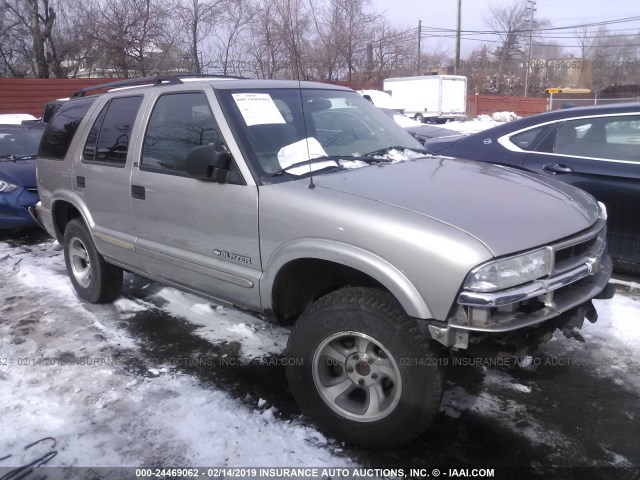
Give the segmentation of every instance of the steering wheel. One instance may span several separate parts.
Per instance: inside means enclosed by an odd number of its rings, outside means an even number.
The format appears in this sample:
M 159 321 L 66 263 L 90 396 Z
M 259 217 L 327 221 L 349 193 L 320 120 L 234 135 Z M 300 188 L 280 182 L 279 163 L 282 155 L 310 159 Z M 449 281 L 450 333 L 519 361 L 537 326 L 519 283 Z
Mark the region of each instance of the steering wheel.
M 353 129 L 345 130 L 337 133 L 326 139 L 323 143 L 324 146 L 329 146 L 335 144 L 339 140 L 347 138 L 351 138 L 353 140 L 357 140 L 360 138 L 357 132 Z M 342 145 L 346 145 L 346 142 L 343 142 Z

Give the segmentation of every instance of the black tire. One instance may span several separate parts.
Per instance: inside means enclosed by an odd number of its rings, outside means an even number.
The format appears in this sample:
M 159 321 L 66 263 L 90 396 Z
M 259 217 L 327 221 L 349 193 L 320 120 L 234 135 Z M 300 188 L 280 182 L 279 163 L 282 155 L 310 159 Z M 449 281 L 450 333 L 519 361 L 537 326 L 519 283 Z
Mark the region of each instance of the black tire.
M 416 321 L 409 318 L 395 298 L 387 292 L 371 288 L 352 287 L 339 290 L 323 297 L 311 305 L 296 323 L 288 341 L 287 350 L 287 376 L 292 393 L 305 414 L 327 433 L 351 444 L 369 448 L 383 448 L 396 447 L 412 440 L 423 432 L 437 415 L 442 398 L 444 374 L 431 340 L 420 333 Z M 370 414 L 371 400 L 374 391 L 383 393 L 378 395 Z M 347 389 L 332 401 L 328 399 L 346 385 Z M 340 356 L 330 357 L 341 349 L 345 360 Z M 364 354 L 357 345 L 364 346 Z
M 64 254 L 67 271 L 76 292 L 81 299 L 91 303 L 106 303 L 116 298 L 121 291 L 123 280 L 123 273 L 122 269 L 106 262 L 102 256 L 98 253 L 89 231 L 84 222 L 78 219 L 71 219 L 65 229 L 63 243 Z M 84 260 L 80 253 L 84 250 Z
M 414 117 L 415 120 L 421 123 L 424 123 L 424 116 L 420 113 L 416 113 Z

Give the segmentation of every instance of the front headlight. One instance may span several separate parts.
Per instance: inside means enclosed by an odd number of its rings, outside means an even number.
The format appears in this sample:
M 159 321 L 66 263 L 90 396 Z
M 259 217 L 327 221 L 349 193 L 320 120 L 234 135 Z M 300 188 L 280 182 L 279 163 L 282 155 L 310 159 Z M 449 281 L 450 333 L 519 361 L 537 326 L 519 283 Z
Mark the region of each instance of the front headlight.
M 3 180 L 0 180 L 0 192 L 4 193 L 8 193 L 13 191 L 20 187 L 16 185 Z
M 478 292 L 491 292 L 505 289 L 532 281 L 550 274 L 551 268 L 551 253 L 549 249 L 544 248 L 525 254 L 489 262 L 474 269 L 467 277 L 463 288 Z

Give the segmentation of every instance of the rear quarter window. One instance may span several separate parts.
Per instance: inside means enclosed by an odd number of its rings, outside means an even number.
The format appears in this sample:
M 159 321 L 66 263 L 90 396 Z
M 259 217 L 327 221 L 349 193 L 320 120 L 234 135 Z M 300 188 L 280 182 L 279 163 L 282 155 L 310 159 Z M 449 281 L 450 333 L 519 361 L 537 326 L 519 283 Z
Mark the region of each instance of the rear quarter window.
M 97 97 L 88 97 L 76 100 L 71 100 L 62 105 L 55 114 L 47 126 L 41 142 L 38 154 L 39 158 L 55 160 L 63 160 L 66 155 L 70 145 L 79 125 L 90 107 Z
M 521 149 L 527 151 L 533 150 L 533 147 L 543 131 L 548 127 L 544 125 L 534 128 L 530 129 L 515 135 L 511 136 L 509 140 L 515 145 Z

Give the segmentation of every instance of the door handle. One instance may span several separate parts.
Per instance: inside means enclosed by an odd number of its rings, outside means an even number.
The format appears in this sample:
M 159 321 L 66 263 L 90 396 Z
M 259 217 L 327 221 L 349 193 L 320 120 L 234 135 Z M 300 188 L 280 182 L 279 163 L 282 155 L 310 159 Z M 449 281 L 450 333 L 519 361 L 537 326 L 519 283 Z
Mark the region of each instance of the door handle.
M 133 185 L 131 187 L 131 193 L 133 198 L 140 199 L 145 199 L 145 186 Z
M 547 164 L 542 167 L 545 172 L 553 174 L 563 174 L 572 173 L 573 169 L 572 168 L 562 164 Z

